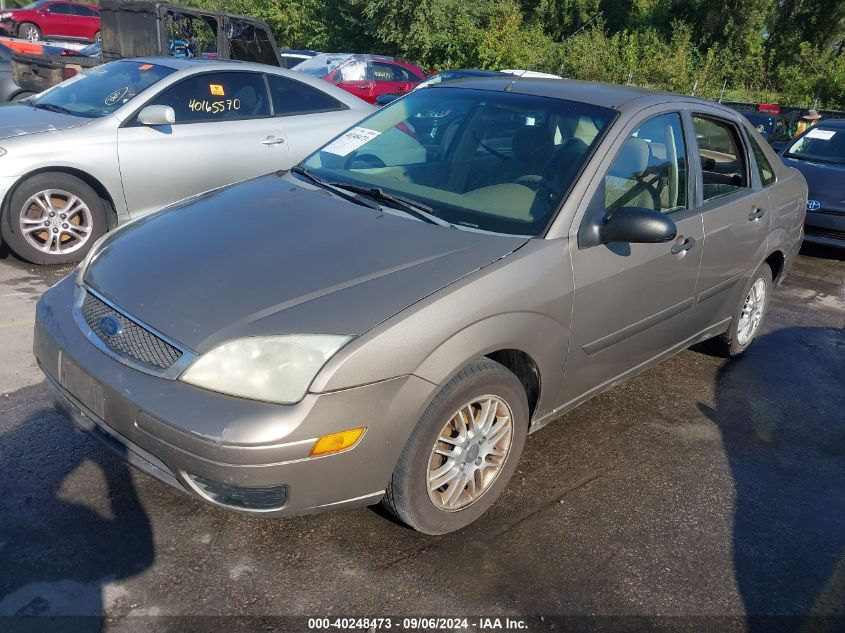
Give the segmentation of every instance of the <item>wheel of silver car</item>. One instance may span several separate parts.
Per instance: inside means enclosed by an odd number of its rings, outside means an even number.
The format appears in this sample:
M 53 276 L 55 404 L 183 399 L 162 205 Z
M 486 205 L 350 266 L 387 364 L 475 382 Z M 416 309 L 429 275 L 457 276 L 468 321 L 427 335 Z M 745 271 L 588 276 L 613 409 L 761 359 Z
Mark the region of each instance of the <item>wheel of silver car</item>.
M 411 527 L 428 534 L 442 534 L 462 528 L 478 518 L 495 502 L 506 486 L 515 469 L 523 448 L 528 427 L 529 411 L 525 389 L 517 377 L 504 366 L 487 358 L 482 358 L 469 365 L 447 383 L 430 404 L 414 429 L 395 469 L 383 504 L 396 516 Z
M 2 223 L 3 236 L 13 251 L 22 258 L 37 264 L 60 264 L 80 261 L 90 249 L 95 241 L 107 231 L 108 225 L 104 202 L 91 187 L 76 177 L 61 173 L 40 174 L 26 181 L 14 191 L 5 219 Z
M 489 489 L 501 472 L 511 449 L 513 430 L 513 415 L 507 403 L 497 396 L 485 395 L 467 402 L 454 413 L 443 428 L 432 446 L 428 469 L 428 492 L 430 500 L 438 509 L 451 512 L 463 509 L 478 501 Z
M 32 42 L 41 40 L 42 34 L 39 28 L 35 24 L 29 23 L 23 23 L 19 26 L 18 33 L 20 38 Z
M 723 334 L 705 342 L 706 349 L 720 356 L 731 358 L 741 355 L 750 347 L 759 333 L 766 315 L 773 282 L 773 276 L 770 266 L 764 262 L 752 276 L 742 292 L 729 327 Z

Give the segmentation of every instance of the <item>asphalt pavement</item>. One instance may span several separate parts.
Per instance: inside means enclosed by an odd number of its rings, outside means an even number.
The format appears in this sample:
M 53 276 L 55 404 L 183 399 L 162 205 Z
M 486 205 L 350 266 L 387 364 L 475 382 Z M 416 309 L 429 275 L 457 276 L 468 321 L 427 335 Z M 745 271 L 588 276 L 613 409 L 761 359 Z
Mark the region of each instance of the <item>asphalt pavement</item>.
M 776 291 L 763 334 L 743 358 L 730 362 L 691 350 L 590 401 L 529 438 L 519 469 L 502 499 L 477 524 L 445 537 L 420 536 L 369 508 L 296 518 L 262 519 L 224 511 L 196 501 L 135 470 L 52 411 L 48 391 L 31 353 L 33 311 L 39 294 L 71 269 L 38 269 L 0 251 L 0 616 L 43 616 L 24 620 L 0 619 L 0 629 L 19 626 L 100 631 L 183 631 L 200 622 L 219 630 L 272 630 L 277 621 L 238 620 L 236 616 L 520 616 L 538 631 L 556 615 L 570 616 L 569 628 L 627 630 L 637 623 L 651 630 L 842 630 L 845 619 L 845 252 L 806 247 L 783 286 Z M 48 620 L 45 616 L 91 616 L 73 620 Z M 180 616 L 233 616 L 225 621 Z

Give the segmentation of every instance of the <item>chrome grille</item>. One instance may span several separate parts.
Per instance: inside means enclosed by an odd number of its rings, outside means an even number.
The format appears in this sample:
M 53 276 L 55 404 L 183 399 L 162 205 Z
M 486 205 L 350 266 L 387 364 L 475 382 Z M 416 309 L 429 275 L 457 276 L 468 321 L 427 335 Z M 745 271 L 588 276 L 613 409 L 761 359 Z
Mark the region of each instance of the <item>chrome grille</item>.
M 87 292 L 81 306 L 82 318 L 96 335 L 112 352 L 156 369 L 167 370 L 183 355 L 181 351 L 125 316 L 89 292 Z M 101 321 L 106 315 L 115 319 L 121 324 L 121 332 L 115 336 L 108 336 L 103 330 Z

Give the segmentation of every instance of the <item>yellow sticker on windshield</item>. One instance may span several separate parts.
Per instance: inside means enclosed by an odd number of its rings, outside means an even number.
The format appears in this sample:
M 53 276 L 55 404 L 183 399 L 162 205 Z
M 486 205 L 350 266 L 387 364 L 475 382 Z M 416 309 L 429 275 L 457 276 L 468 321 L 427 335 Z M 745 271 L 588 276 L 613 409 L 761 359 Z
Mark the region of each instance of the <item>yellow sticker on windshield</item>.
M 212 95 L 217 96 L 225 96 L 224 86 L 217 84 L 210 84 L 210 91 Z

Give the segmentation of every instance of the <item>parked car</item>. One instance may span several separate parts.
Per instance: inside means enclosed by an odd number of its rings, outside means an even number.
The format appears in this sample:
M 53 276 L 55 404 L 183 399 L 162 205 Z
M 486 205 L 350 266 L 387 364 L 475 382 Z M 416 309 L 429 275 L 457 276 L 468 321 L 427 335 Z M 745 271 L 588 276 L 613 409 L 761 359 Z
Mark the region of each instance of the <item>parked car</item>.
M 313 57 L 319 54 L 318 51 L 286 49 L 279 52 L 283 67 L 290 69 L 295 67 L 304 61 Z
M 202 196 L 127 225 L 99 243 L 76 273 L 47 292 L 38 303 L 34 350 L 63 410 L 141 469 L 184 492 L 218 506 L 271 517 L 383 502 L 398 518 L 420 531 L 436 535 L 458 529 L 480 517 L 502 493 L 517 465 L 526 437 L 590 397 L 701 340 L 728 357 L 747 351 L 762 327 L 770 297 L 800 249 L 807 188 L 801 173 L 787 167 L 738 113 L 703 100 L 593 83 L 483 78 L 414 92 L 359 123 L 285 174 L 269 175 Z M 407 132 L 418 113 L 447 108 L 460 113 L 441 141 L 452 149 L 434 157 Z
M 789 140 L 790 138 L 788 121 L 783 117 L 775 114 L 764 112 L 741 112 L 770 145 L 778 143 L 783 143 Z
M 19 100 L 28 96 L 26 92 L 18 86 L 14 79 L 11 60 L 15 52 L 0 43 L 0 103 Z
M 333 83 L 370 103 L 374 103 L 381 94 L 407 93 L 425 79 L 425 73 L 419 66 L 397 58 L 383 56 L 337 53 L 320 53 L 297 65 L 294 70 Z
M 13 9 L 0 12 L 0 27 L 9 35 L 36 42 L 46 37 L 58 37 L 71 40 L 101 41 L 101 33 L 99 8 L 95 5 L 65 0 L 39 0 L 20 9 Z
M 371 111 L 372 107 L 339 88 L 287 70 L 255 64 L 162 58 L 142 58 L 101 65 L 22 103 L 4 107 L 0 119 L 0 196 L 3 212 L 0 227 L 3 239 L 18 256 L 36 264 L 65 263 L 81 260 L 96 240 L 114 226 L 167 204 L 212 188 L 288 167 Z
M 824 120 L 798 137 L 783 149 L 781 156 L 784 164 L 800 171 L 806 179 L 809 187 L 809 197 L 805 227 L 806 241 L 845 248 L 845 120 Z
M 417 90 L 431 86 L 440 83 L 470 77 L 501 76 L 503 73 L 496 71 L 473 69 L 458 69 L 454 70 L 448 70 L 439 72 L 431 76 L 412 89 Z M 383 106 L 402 96 L 402 93 L 391 93 L 380 95 L 376 100 L 376 105 Z

